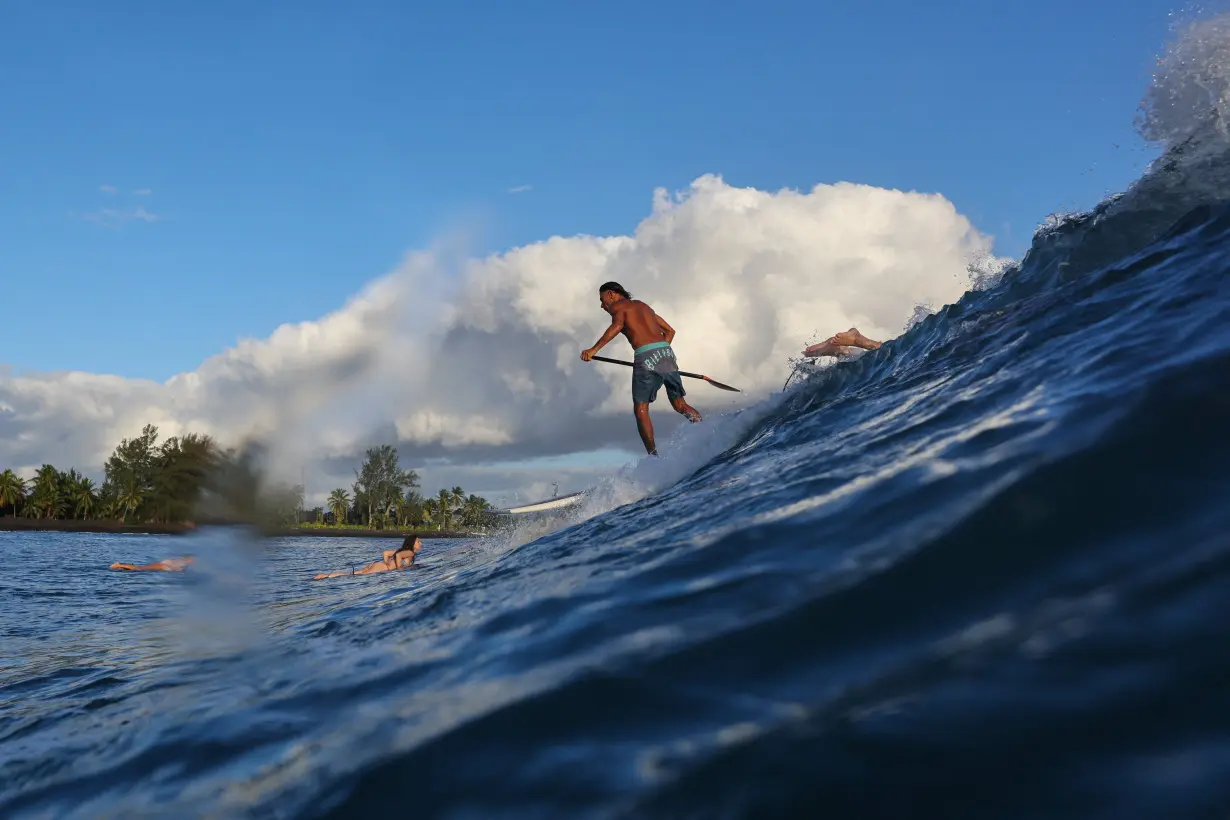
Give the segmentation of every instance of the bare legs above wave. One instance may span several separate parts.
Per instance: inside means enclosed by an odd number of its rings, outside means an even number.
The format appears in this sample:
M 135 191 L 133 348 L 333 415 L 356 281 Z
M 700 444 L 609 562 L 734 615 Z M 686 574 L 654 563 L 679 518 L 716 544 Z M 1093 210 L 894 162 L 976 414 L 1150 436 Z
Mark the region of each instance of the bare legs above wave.
M 649 415 L 649 404 L 644 402 L 634 402 L 634 414 L 637 424 L 638 432 L 645 447 L 648 455 L 654 456 L 658 455 L 655 442 L 653 425 Z M 678 413 L 686 417 L 690 422 L 695 423 L 702 421 L 700 413 L 688 404 L 682 395 L 670 399 L 671 406 Z
M 825 356 L 838 357 L 852 354 L 860 350 L 874 350 L 880 347 L 883 343 L 864 336 L 857 328 L 852 327 L 846 331 L 837 333 L 825 340 L 807 347 L 802 353 L 803 358 L 814 359 Z M 815 369 L 815 363 L 809 363 L 805 365 L 795 365 L 783 386 L 783 390 L 787 388 L 797 374 Z
M 867 338 L 858 329 L 853 327 L 848 330 L 835 334 L 824 341 L 810 346 L 803 351 L 803 356 L 810 358 L 825 356 L 838 356 L 853 353 L 858 349 L 874 350 L 880 347 L 883 343 Z

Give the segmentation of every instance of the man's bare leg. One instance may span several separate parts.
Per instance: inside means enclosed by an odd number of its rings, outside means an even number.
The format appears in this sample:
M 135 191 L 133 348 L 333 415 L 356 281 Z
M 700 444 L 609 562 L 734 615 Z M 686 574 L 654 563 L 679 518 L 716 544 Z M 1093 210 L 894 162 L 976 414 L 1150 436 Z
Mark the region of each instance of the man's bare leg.
M 649 415 L 649 407 L 648 403 L 639 403 L 634 403 L 634 413 L 636 420 L 639 434 L 648 454 L 652 455 L 656 455 L 656 448 L 654 440 L 654 432 L 652 422 Z
M 862 334 L 855 328 L 850 328 L 849 330 L 835 334 L 825 341 L 806 348 L 802 355 L 806 357 L 837 356 L 852 353 L 858 348 L 869 350 L 874 350 L 881 346 L 882 342 L 872 340 Z
M 687 417 L 690 422 L 695 423 L 702 421 L 701 414 L 687 403 L 683 396 L 670 401 L 672 406 L 678 413 Z

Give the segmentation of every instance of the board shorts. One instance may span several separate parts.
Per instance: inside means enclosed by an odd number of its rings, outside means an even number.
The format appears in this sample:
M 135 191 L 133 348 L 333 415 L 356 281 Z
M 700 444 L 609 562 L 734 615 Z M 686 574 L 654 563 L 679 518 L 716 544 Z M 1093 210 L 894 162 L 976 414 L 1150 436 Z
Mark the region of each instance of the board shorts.
M 672 402 L 686 395 L 673 350 L 667 342 L 656 342 L 635 349 L 632 376 L 632 401 L 637 404 L 653 402 L 660 388 L 665 385 L 668 398 Z

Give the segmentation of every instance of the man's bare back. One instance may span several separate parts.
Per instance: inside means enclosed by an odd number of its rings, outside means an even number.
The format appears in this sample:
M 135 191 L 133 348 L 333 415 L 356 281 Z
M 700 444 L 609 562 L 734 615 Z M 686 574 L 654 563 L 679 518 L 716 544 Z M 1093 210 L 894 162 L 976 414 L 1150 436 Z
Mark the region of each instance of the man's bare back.
M 614 319 L 618 317 L 622 322 L 621 332 L 634 349 L 649 344 L 662 341 L 671 342 L 674 336 L 674 330 L 665 321 L 661 319 L 649 305 L 642 301 L 629 299 L 614 303 L 608 311 Z
M 600 293 L 600 305 L 612 318 L 611 324 L 594 346 L 582 352 L 581 358 L 586 362 L 617 335 L 623 335 L 635 350 L 646 345 L 664 342 L 668 344 L 673 341 L 675 330 L 646 303 L 632 298 L 624 292 L 607 291 Z

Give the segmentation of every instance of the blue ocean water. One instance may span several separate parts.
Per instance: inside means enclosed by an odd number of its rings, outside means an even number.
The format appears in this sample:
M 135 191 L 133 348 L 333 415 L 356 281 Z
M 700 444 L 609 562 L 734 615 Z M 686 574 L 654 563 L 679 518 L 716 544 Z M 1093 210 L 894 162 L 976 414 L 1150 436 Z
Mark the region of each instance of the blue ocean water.
M 821 369 L 748 411 L 684 430 L 663 456 L 600 488 L 574 519 L 483 541 L 429 541 L 417 571 L 312 582 L 313 573 L 373 558 L 388 542 L 347 539 L 249 540 L 229 529 L 182 538 L 0 533 L 0 817 L 715 817 L 1174 818 L 1230 815 L 1230 210 L 1226 131 L 1220 115 L 1194 119 L 1131 190 L 1040 232 L 1027 256 L 874 352 Z M 189 551 L 201 562 L 186 574 L 109 573 L 109 562 L 152 560 Z

